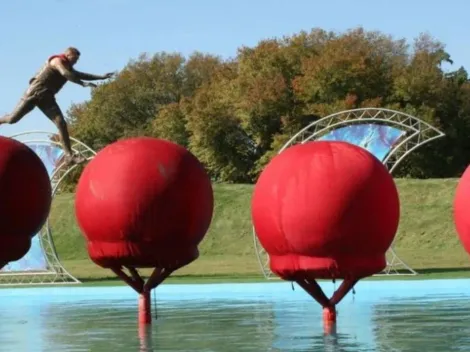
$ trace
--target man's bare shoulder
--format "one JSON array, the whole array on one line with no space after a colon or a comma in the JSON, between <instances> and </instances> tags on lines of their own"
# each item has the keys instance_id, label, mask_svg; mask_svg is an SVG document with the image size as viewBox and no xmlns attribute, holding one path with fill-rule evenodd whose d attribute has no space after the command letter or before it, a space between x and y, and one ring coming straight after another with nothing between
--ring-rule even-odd
<instances>
[{"instance_id":1,"label":"man's bare shoulder","mask_svg":"<svg viewBox=\"0 0 470 352\"><path fill-rule=\"evenodd\" d=\"M49 65L53 66L54 67L62 67L64 64L61 58L59 57L55 57L50 60L49 61Z\"/></svg>"},{"instance_id":2,"label":"man's bare shoulder","mask_svg":"<svg viewBox=\"0 0 470 352\"><path fill-rule=\"evenodd\" d=\"M54 69L58 71L60 74L65 75L70 74L73 70L67 62L65 62L62 58L58 57L54 57L49 60L49 66Z\"/></svg>"}]
</instances>

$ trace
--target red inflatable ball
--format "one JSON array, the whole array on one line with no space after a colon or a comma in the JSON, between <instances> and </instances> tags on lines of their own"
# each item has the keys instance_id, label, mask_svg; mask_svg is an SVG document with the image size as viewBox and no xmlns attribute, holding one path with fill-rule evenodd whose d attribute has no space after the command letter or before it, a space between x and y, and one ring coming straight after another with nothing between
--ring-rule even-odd
<instances>
[{"instance_id":1,"label":"red inflatable ball","mask_svg":"<svg viewBox=\"0 0 470 352\"><path fill-rule=\"evenodd\" d=\"M105 268L134 267L157 267L175 270L195 260L199 256L198 245L205 235L211 222L213 209L213 193L210 179L198 159L183 147L169 141L144 137L118 141L104 148L86 166L79 180L76 195L76 215L79 226L87 240L89 255L95 263Z\"/></svg>"},{"instance_id":2,"label":"red inflatable ball","mask_svg":"<svg viewBox=\"0 0 470 352\"><path fill-rule=\"evenodd\" d=\"M262 172L256 185L252 200L252 217L255 231L261 244L269 255L271 270L283 279L296 281L300 280L345 278L358 279L375 274L386 267L385 253L392 243L399 224L399 202L398 193L393 178L379 160L363 148L344 142L317 141L293 146L275 157Z\"/></svg>"},{"instance_id":3,"label":"red inflatable ball","mask_svg":"<svg viewBox=\"0 0 470 352\"><path fill-rule=\"evenodd\" d=\"M31 245L31 240L40 230L46 221L49 214L52 198L52 191L49 176L45 166L35 152L24 144L16 140L0 136L0 268L13 261L21 259L28 251Z\"/></svg>"},{"instance_id":4,"label":"red inflatable ball","mask_svg":"<svg viewBox=\"0 0 470 352\"><path fill-rule=\"evenodd\" d=\"M468 167L462 176L458 184L454 200L454 221L457 233L462 244L465 250L470 254L470 167Z\"/></svg>"}]
</instances>

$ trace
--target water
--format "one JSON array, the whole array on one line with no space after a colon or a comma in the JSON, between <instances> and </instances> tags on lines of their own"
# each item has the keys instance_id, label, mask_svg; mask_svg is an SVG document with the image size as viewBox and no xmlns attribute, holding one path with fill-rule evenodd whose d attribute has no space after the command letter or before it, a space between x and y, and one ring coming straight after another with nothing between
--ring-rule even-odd
<instances>
[{"instance_id":1,"label":"water","mask_svg":"<svg viewBox=\"0 0 470 352\"><path fill-rule=\"evenodd\" d=\"M137 325L137 296L131 289L126 287L89 287L0 289L0 351L59 351L63 352L142 351L219 351L223 352L248 351L402 351L431 352L470 351L470 280L435 280L431 281L412 281L360 282L356 287L356 295L349 294L338 307L338 322L336 334L324 336L320 307L297 286L293 292L290 284L285 282L250 284L186 285L163 285L157 289L157 312L159 317L145 335L139 336ZM321 285L328 294L332 292L333 284Z\"/></svg>"}]
</instances>

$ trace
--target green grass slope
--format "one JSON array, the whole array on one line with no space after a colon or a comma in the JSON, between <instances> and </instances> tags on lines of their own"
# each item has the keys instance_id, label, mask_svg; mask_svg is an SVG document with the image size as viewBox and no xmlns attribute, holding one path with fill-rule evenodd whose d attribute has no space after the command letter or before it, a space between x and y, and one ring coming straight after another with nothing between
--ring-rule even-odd
<instances>
[{"instance_id":1,"label":"green grass slope","mask_svg":"<svg viewBox=\"0 0 470 352\"><path fill-rule=\"evenodd\" d=\"M426 272L432 272L440 269L453 270L461 270L470 264L470 259L463 249L458 239L454 228L452 214L452 205L457 179L435 180L416 180L400 179L396 181L399 189L401 205L401 221L394 248L399 257L414 268ZM215 206L212 224L200 247L201 256L198 260L177 272L177 276L205 277L210 276L243 277L258 276L260 272L254 250L250 214L250 204L253 185L237 185L215 184L214 188L215 196ZM110 271L99 268L90 261L87 254L84 240L77 226L75 219L73 194L60 194L54 200L51 215L51 227L56 248L62 262L71 273L81 279L103 279L115 277Z\"/></svg>"}]
</instances>

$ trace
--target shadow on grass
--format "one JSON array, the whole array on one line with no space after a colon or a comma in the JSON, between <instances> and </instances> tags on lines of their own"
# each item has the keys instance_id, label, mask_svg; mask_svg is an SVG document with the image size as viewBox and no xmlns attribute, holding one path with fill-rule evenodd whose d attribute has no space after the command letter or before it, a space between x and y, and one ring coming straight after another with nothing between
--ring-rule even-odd
<instances>
[{"instance_id":1,"label":"shadow on grass","mask_svg":"<svg viewBox=\"0 0 470 352\"><path fill-rule=\"evenodd\" d=\"M282 282L282 280L274 277L271 279L266 279L261 275L256 276L250 275L242 276L244 275L179 275L169 278L164 282L169 284L173 283L182 284L211 284L216 283L221 284L228 283L269 283ZM385 280L420 280L447 279L470 278L470 268L460 267L453 267L449 268L429 268L416 270L418 275L390 275L374 276L362 279L365 280L372 280L376 281ZM106 277L84 278L77 277L83 286L120 286L127 285L117 277L107 276ZM6 286L1 288L21 288L44 287L44 285L33 285L15 286ZM63 285L59 284L56 286L72 286L65 284ZM319 282L332 280L318 280ZM404 272L406 274L410 272Z\"/></svg>"},{"instance_id":2,"label":"shadow on grass","mask_svg":"<svg viewBox=\"0 0 470 352\"><path fill-rule=\"evenodd\" d=\"M470 266L469 268L463 267L454 267L450 268L430 268L414 270L419 274L434 274L453 273L469 273L470 275Z\"/></svg>"}]
</instances>

